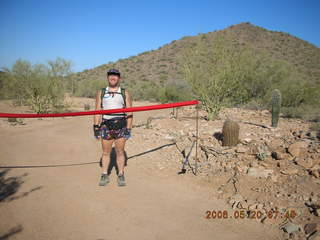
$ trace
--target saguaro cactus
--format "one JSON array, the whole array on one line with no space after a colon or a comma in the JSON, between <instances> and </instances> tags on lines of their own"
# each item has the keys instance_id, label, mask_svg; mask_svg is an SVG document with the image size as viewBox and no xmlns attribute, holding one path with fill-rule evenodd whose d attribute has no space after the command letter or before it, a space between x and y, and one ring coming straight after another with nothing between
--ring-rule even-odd
<instances>
[{"instance_id":1,"label":"saguaro cactus","mask_svg":"<svg viewBox=\"0 0 320 240\"><path fill-rule=\"evenodd\" d=\"M222 131L223 137L222 145L225 146L234 146L238 144L239 140L239 124L236 122L229 119L227 119L224 123Z\"/></svg>"},{"instance_id":2,"label":"saguaro cactus","mask_svg":"<svg viewBox=\"0 0 320 240\"><path fill-rule=\"evenodd\" d=\"M281 94L280 90L276 89L275 88L272 92L272 118L271 123L272 121L272 127L277 127L278 125L279 118L281 107Z\"/></svg>"}]
</instances>

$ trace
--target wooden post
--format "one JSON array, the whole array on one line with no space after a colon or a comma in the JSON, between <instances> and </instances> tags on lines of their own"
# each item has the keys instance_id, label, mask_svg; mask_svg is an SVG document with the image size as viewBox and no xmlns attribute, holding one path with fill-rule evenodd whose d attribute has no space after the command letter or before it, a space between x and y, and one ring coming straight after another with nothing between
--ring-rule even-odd
<instances>
[{"instance_id":1,"label":"wooden post","mask_svg":"<svg viewBox=\"0 0 320 240\"><path fill-rule=\"evenodd\" d=\"M197 175L197 170L198 154L198 129L199 109L198 105L194 106L196 107L196 147L195 162L195 175Z\"/></svg>"}]
</instances>

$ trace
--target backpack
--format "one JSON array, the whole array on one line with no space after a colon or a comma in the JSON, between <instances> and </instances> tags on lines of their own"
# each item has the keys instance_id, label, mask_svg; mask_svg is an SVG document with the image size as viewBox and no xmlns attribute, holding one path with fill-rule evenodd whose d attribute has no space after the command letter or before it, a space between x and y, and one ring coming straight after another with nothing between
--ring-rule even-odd
<instances>
[{"instance_id":1,"label":"backpack","mask_svg":"<svg viewBox=\"0 0 320 240\"><path fill-rule=\"evenodd\" d=\"M121 94L124 100L124 108L126 108L126 101L125 88L121 88ZM102 88L101 91L101 107L103 110L103 98L105 94L106 90L106 88ZM114 92L117 94L120 94L116 92ZM107 92L110 93L112 92Z\"/></svg>"}]
</instances>

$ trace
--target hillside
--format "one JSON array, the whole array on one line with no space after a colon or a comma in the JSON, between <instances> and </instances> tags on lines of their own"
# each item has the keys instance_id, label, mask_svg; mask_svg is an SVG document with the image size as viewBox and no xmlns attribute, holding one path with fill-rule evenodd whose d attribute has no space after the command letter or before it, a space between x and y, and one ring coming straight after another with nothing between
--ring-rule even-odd
<instances>
[{"instance_id":1,"label":"hillside","mask_svg":"<svg viewBox=\"0 0 320 240\"><path fill-rule=\"evenodd\" d=\"M180 66L181 65L180 58L185 50L189 48L199 40L213 42L220 36L230 37L234 42L240 46L247 46L253 48L258 54L263 52L268 54L274 59L284 61L293 66L300 72L305 80L315 83L320 83L320 49L313 45L305 41L286 33L267 30L261 27L253 25L249 23L243 23L231 26L223 30L210 32L205 34L200 34L196 36L187 36L164 45L155 50L144 52L139 55L101 65L95 68L74 74L77 81L103 80L105 77L106 70L112 67L119 68L123 75L124 85L131 85L140 81L151 82L159 84L172 83L181 83L183 78Z\"/></svg>"}]
</instances>

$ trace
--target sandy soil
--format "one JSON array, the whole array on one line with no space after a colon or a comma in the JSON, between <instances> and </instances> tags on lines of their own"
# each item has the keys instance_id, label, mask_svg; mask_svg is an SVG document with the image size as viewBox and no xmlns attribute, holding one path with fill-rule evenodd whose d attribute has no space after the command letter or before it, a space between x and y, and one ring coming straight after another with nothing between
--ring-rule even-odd
<instances>
[{"instance_id":1,"label":"sandy soil","mask_svg":"<svg viewBox=\"0 0 320 240\"><path fill-rule=\"evenodd\" d=\"M0 217L0 239L94 239L98 240L137 239L280 239L280 232L274 226L262 224L252 219L206 219L206 210L227 210L230 216L234 211L221 199L215 198L211 193L210 185L192 174L177 175L182 159L178 154L173 156L175 163L172 168L159 168L160 161L169 161L168 150L175 147L165 145L172 143L163 137L148 139L148 129L133 128L133 137L125 144L128 161L125 171L127 183L126 187L117 187L115 168L112 169L111 182L105 187L98 186L100 171L98 163L101 153L101 143L92 137L92 116L79 117L54 118L46 119L27 119L23 121L27 124L12 126L4 119L0 119L0 176L1 180ZM149 115L169 118L170 109L147 112L138 112L134 114L134 124L144 123ZM1 102L0 107L1 112L18 112L7 102ZM82 103L78 101L79 110L83 110ZM152 105L144 102L133 105ZM24 166L27 168L14 168L14 166ZM9 165L12 168L2 168Z\"/></svg>"}]
</instances>

